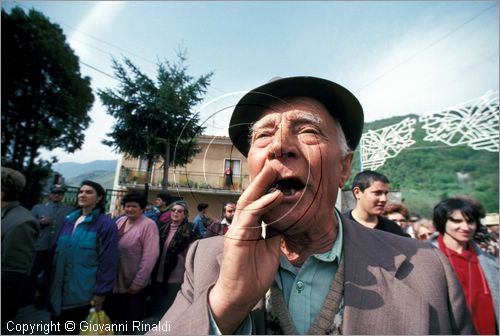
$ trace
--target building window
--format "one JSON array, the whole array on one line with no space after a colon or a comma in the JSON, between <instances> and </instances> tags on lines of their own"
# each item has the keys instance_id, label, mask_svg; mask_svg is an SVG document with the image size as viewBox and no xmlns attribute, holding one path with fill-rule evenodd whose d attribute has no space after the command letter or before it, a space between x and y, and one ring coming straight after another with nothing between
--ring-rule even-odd
<instances>
[{"instance_id":1,"label":"building window","mask_svg":"<svg viewBox=\"0 0 500 336\"><path fill-rule=\"evenodd\" d=\"M146 172L147 170L148 160L146 159L139 158L139 164L138 169L139 171L143 171Z\"/></svg>"},{"instance_id":2,"label":"building window","mask_svg":"<svg viewBox=\"0 0 500 336\"><path fill-rule=\"evenodd\" d=\"M225 159L224 166L224 171L226 175L227 173L225 172L230 172L231 175L240 175L241 160L235 160Z\"/></svg>"},{"instance_id":3,"label":"building window","mask_svg":"<svg viewBox=\"0 0 500 336\"><path fill-rule=\"evenodd\" d=\"M230 189L237 188L239 187L235 187L235 181L234 177L240 175L240 160L235 160L225 159L224 166L224 188L226 189Z\"/></svg>"}]
</instances>

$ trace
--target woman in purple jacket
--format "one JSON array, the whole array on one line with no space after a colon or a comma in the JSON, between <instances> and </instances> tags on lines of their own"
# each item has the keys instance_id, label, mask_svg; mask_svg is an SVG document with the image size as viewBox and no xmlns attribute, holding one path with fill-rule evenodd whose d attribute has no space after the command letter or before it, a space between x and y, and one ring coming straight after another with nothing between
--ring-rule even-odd
<instances>
[{"instance_id":1,"label":"woman in purple jacket","mask_svg":"<svg viewBox=\"0 0 500 336\"><path fill-rule=\"evenodd\" d=\"M79 333L79 323L85 319L91 307L100 310L107 294L111 294L115 282L117 259L117 233L116 226L110 217L105 214L105 192L102 186L94 181L82 181L77 198L78 209L67 216L57 238L52 264L52 272L49 297L49 309L52 314L52 321L62 327L57 332L64 334ZM65 329L67 321L71 321L69 327L74 322L77 328Z\"/></svg>"}]
</instances>

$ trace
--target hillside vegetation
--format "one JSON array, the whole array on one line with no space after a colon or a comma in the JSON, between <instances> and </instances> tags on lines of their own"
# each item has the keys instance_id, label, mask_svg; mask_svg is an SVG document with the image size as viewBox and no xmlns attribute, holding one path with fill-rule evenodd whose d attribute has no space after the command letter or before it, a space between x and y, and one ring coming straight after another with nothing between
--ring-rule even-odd
<instances>
[{"instance_id":1,"label":"hillside vegetation","mask_svg":"<svg viewBox=\"0 0 500 336\"><path fill-rule=\"evenodd\" d=\"M447 197L466 195L476 198L485 206L488 212L498 212L499 206L499 154L483 150L474 150L466 145L451 147L441 142L432 142L424 141L425 132L418 121L418 116L410 115L380 120L365 124L364 132L371 129L376 130L399 122L408 117L416 118L417 122L414 126L413 139L416 143L405 149L397 157L387 160L377 171L387 176L391 183L391 189L396 189L401 191L405 203L409 209L426 217L431 217L433 207L440 200ZM353 176L359 172L359 152L356 151L350 180L346 186L350 188Z\"/></svg>"},{"instance_id":2,"label":"hillside vegetation","mask_svg":"<svg viewBox=\"0 0 500 336\"><path fill-rule=\"evenodd\" d=\"M66 180L66 185L77 187L79 187L82 181L87 180L91 180L98 183L102 185L104 189L112 189L115 175L115 171L110 171L94 170L96 171L84 172L83 174L70 178Z\"/></svg>"}]
</instances>

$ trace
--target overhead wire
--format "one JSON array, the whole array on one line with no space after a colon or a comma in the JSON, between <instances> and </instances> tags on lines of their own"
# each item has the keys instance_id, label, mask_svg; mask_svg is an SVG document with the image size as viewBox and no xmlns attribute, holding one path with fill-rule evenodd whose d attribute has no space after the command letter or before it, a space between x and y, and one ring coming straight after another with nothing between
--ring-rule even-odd
<instances>
[{"instance_id":1,"label":"overhead wire","mask_svg":"<svg viewBox=\"0 0 500 336\"><path fill-rule=\"evenodd\" d=\"M358 89L357 92L361 92L365 89L410 61L420 54L453 34L491 9L497 6L497 1L494 4L482 10L470 18L460 24L432 42L393 67L389 69ZM140 59L146 62L157 65L158 64L146 58L131 51L109 42L77 29L63 22L59 22L59 24L63 25L80 34L85 35L95 40L124 52ZM95 66L92 66L87 63L81 63L98 72L114 79L116 79L115 77L111 76L104 71ZM19 3L19 1L15 0L13 2L23 8L28 8L23 4ZM103 50L91 45L92 44L84 43L87 45L100 51L104 52ZM212 86L211 89L224 93L224 91ZM80 43L84 42L79 41Z\"/></svg>"},{"instance_id":2,"label":"overhead wire","mask_svg":"<svg viewBox=\"0 0 500 336\"><path fill-rule=\"evenodd\" d=\"M388 70L384 72L363 86L358 89L357 92L361 92L365 89L384 77L391 73L398 68L412 60L417 56L450 36L458 31L466 25L473 21L491 9L497 6L499 2L495 2L494 4L482 10L470 18L460 24L432 42L423 48L414 53L404 60Z\"/></svg>"},{"instance_id":3,"label":"overhead wire","mask_svg":"<svg viewBox=\"0 0 500 336\"><path fill-rule=\"evenodd\" d=\"M129 54L141 59L145 61L156 65L156 63L148 59L129 50L123 48L117 45L111 43L102 39L96 37L86 32L84 32L66 23L59 21L58 24L62 25L80 34L85 35L93 39L109 46L117 49L121 51ZM20 3L16 0L12 1L21 7L26 8L28 7Z\"/></svg>"},{"instance_id":4,"label":"overhead wire","mask_svg":"<svg viewBox=\"0 0 500 336\"><path fill-rule=\"evenodd\" d=\"M119 79L93 66L88 64L81 60L80 59L80 63L83 65L87 66L89 68L93 69L93 70L98 72L112 79L119 81Z\"/></svg>"},{"instance_id":5,"label":"overhead wire","mask_svg":"<svg viewBox=\"0 0 500 336\"><path fill-rule=\"evenodd\" d=\"M109 42L105 40L94 36L86 32L80 30L64 22L58 21L57 23L70 29L75 32L88 37L106 45L119 50L125 53L140 59L151 64L157 65L158 63L151 60L131 51ZM96 66L91 65L87 62L83 62L80 58L80 63L85 66L95 71L108 77L113 79L118 80L117 78L111 75L105 71ZM95 46L89 43L86 43L80 40L76 39L78 42L86 45L101 52L106 53L112 57L113 57L113 54ZM12 1L17 5L25 9L30 9L25 5L16 0ZM226 92L217 88L211 85L209 89L224 93ZM206 95L211 98L219 97L206 92Z\"/></svg>"},{"instance_id":6,"label":"overhead wire","mask_svg":"<svg viewBox=\"0 0 500 336\"><path fill-rule=\"evenodd\" d=\"M443 35L430 43L393 67L389 69L358 89L357 91L360 92L412 60L419 55L455 33L465 26L479 17L491 9L497 6L497 1L494 4L485 8L473 16L447 32ZM133 56L151 64L156 64L155 62L145 57L100 38L96 37L91 34L80 30L64 22L60 22L58 23L82 35L84 35L99 42ZM83 65L101 74L118 81L116 77L110 74L96 66L91 65L81 60L80 61ZM99 51L107 54L113 57L112 53L80 40L76 39L77 42L84 44ZM28 7L16 0L12 1L17 5L26 9ZM210 88L215 91L225 93L224 91L212 86ZM208 92L206 94L208 97L215 98L216 96Z\"/></svg>"}]
</instances>

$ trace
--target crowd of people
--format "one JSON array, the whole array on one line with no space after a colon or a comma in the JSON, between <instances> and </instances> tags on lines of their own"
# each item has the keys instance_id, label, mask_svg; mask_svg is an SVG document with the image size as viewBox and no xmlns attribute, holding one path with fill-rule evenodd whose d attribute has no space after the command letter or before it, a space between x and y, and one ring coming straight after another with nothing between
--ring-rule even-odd
<instances>
[{"instance_id":1,"label":"crowd of people","mask_svg":"<svg viewBox=\"0 0 500 336\"><path fill-rule=\"evenodd\" d=\"M344 212L346 217L367 227L421 240L430 240L438 234L434 219L424 218L415 213L410 213L409 209L402 203L389 203L389 179L384 175L374 171L366 170L355 175L351 189L356 202L355 208ZM461 197L464 201L474 205L477 209L479 215L474 219L480 224L474 231L472 238L481 250L498 258L498 236L499 214L487 214L483 206L477 201L469 197Z\"/></svg>"},{"instance_id":2,"label":"crowd of people","mask_svg":"<svg viewBox=\"0 0 500 336\"><path fill-rule=\"evenodd\" d=\"M183 201L172 202L171 196L166 192L159 193L147 216L148 201L144 195L136 192L127 193L122 199L122 213L115 219L105 213L105 191L101 185L92 181L83 181L79 189L76 207L62 202L66 189L58 184L51 188L46 202L35 205L30 212L19 204L17 200L26 182L22 173L2 166L2 323L13 319L20 308L33 302L37 308L50 312L52 322L59 323L83 321L88 315L91 307L98 311L103 309L114 323L128 325L126 330L133 331L132 322L147 319L159 321L173 302L183 281L185 259L189 246L196 240L219 231L218 226L228 226L232 217L228 215L215 222L206 213L209 204L203 203L198 206L202 220L192 223L188 221L189 213L188 205ZM224 204L224 214L231 212L225 208L232 206L233 214L235 203ZM63 335L68 330L59 330Z\"/></svg>"},{"instance_id":3,"label":"crowd of people","mask_svg":"<svg viewBox=\"0 0 500 336\"><path fill-rule=\"evenodd\" d=\"M221 218L215 221L208 216L209 203L199 203L193 223L189 221L190 210L186 202L172 199L167 192L159 192L153 206L140 193L130 193L122 198L123 213L116 219L104 214L105 194L102 186L92 181L81 182L75 207L62 204L65 188L55 185L50 191L47 202L34 206L31 212L19 205L19 196L26 182L21 173L2 166L2 324L13 318L19 308L35 300L37 308L49 310L53 322L83 321L91 308L106 311L114 323L130 323L148 318L169 323L172 334L361 334L498 334L499 279L498 260L498 214L488 214L478 201L466 196L443 199L434 207L432 218L427 219L409 211L406 204L388 202L389 177L374 171L363 171L355 176L351 188L357 205L341 213L334 206L339 188L344 188L350 174L353 153L360 140L363 123L363 112L357 98L339 84L315 77L289 77L269 82L247 93L236 106L231 119L229 133L234 146L246 157L252 182L238 199L223 205Z\"/></svg>"}]
</instances>

